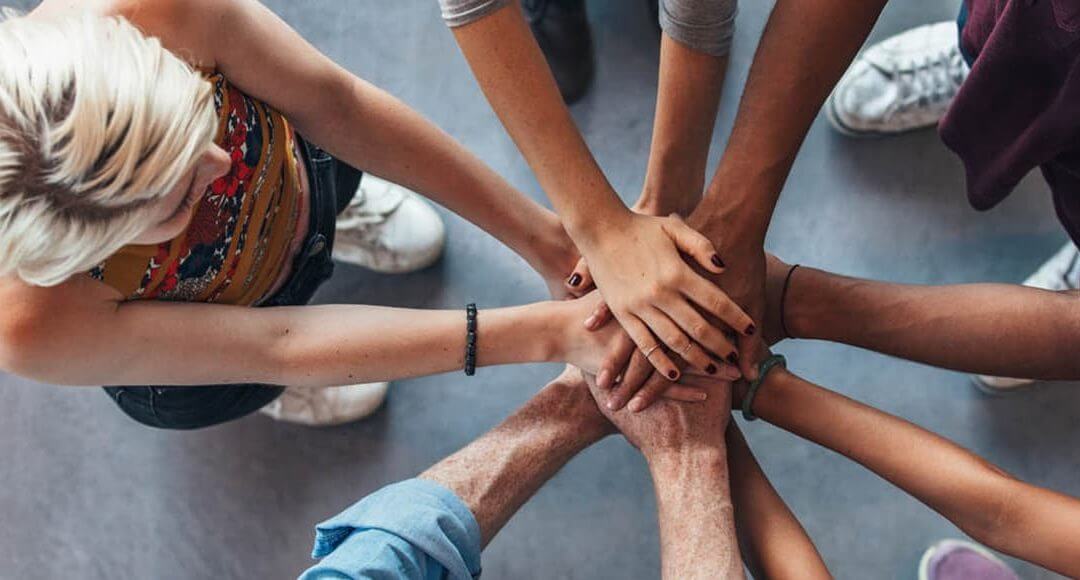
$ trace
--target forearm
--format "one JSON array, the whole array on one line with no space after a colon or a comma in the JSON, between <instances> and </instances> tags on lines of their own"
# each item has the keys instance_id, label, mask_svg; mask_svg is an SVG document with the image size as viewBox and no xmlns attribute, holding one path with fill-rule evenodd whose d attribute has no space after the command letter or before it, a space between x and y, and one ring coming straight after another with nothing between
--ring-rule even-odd
<instances>
[{"instance_id":1,"label":"forearm","mask_svg":"<svg viewBox=\"0 0 1080 580\"><path fill-rule=\"evenodd\" d=\"M443 485L454 492L471 510L480 526L484 546L489 543L510 518L541 486L578 453L610 433L610 427L595 409L588 391L554 382L498 426L466 447L437 464L419 476Z\"/></svg>"},{"instance_id":2,"label":"forearm","mask_svg":"<svg viewBox=\"0 0 1080 580\"><path fill-rule=\"evenodd\" d=\"M1071 576L1080 575L1080 550L1073 539L1080 533L1080 500L1017 481L981 458L949 441L910 423L814 385L782 370L772 372L754 401L753 411L768 422L844 455L873 471L943 515L975 539L991 547Z\"/></svg>"},{"instance_id":3,"label":"forearm","mask_svg":"<svg viewBox=\"0 0 1080 580\"><path fill-rule=\"evenodd\" d=\"M626 210L594 160L561 98L548 66L525 21L518 3L514 2L474 22L453 29L453 33L485 95L551 200L572 238L580 243L590 232Z\"/></svg>"},{"instance_id":4,"label":"forearm","mask_svg":"<svg viewBox=\"0 0 1080 580\"><path fill-rule=\"evenodd\" d=\"M647 458L654 483L657 502L661 544L662 576L667 579L705 579L740 578L744 576L735 528L735 519L728 482L728 471L726 454L722 448L697 451L687 450Z\"/></svg>"},{"instance_id":5,"label":"forearm","mask_svg":"<svg viewBox=\"0 0 1080 580\"><path fill-rule=\"evenodd\" d=\"M574 256L574 249L557 216L516 189L459 143L417 112L384 91L349 74L345 80L339 117L302 130L310 130L309 137L336 156L359 168L418 191L478 226L512 249L542 273L546 273L545 261L557 256Z\"/></svg>"},{"instance_id":6,"label":"forearm","mask_svg":"<svg viewBox=\"0 0 1080 580\"><path fill-rule=\"evenodd\" d=\"M849 278L809 268L799 268L792 276L785 305L785 320L788 328L795 336L841 342L921 362L962 371L1003 376L1046 379L1080 379L1080 357L1076 354L1080 340L1080 295L1054 292L1014 285L994 284L975 284L944 286L907 285Z\"/></svg>"},{"instance_id":7,"label":"forearm","mask_svg":"<svg viewBox=\"0 0 1080 580\"><path fill-rule=\"evenodd\" d=\"M696 51L674 40L666 34L662 37L656 112L645 183L641 199L637 203L638 209L656 215L675 213L687 216L700 201L704 187L707 159L728 59Z\"/></svg>"},{"instance_id":8,"label":"forearm","mask_svg":"<svg viewBox=\"0 0 1080 580\"><path fill-rule=\"evenodd\" d=\"M701 221L715 221L716 232L747 238L756 243L763 241L775 204L801 144L822 103L865 39L884 5L886 0L779 0L774 7L756 52L729 141L717 172L698 211Z\"/></svg>"},{"instance_id":9,"label":"forearm","mask_svg":"<svg viewBox=\"0 0 1080 580\"><path fill-rule=\"evenodd\" d=\"M61 384L145 384L194 385L240 383L265 383L292 386L346 385L433 374L463 368L467 321L464 310L446 311L411 310L357 305L331 305L254 308L224 305L135 302L74 318L40 345L22 344L23 352L41 351L41 356L25 356L9 370L40 380ZM557 357L567 335L565 314L557 314L572 304L546 302L525 306L480 311L478 315L478 366L547 361Z\"/></svg>"},{"instance_id":10,"label":"forearm","mask_svg":"<svg viewBox=\"0 0 1080 580\"><path fill-rule=\"evenodd\" d=\"M737 425L732 420L727 429L728 460L731 472L731 487L735 512L735 519L743 555L754 578L785 579L830 579L831 575L812 541L795 516L771 484L755 458Z\"/></svg>"}]
</instances>

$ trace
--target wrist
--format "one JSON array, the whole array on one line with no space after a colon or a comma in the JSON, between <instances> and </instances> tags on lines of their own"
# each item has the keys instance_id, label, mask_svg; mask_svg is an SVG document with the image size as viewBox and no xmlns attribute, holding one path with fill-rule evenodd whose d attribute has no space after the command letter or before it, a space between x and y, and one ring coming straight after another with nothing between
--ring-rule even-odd
<instances>
[{"instance_id":1,"label":"wrist","mask_svg":"<svg viewBox=\"0 0 1080 580\"><path fill-rule=\"evenodd\" d=\"M579 255L576 247L557 216L552 212L545 212L539 225L535 224L529 225L536 233L529 238L522 256L542 277L550 279L561 278L568 276L576 264Z\"/></svg>"},{"instance_id":2,"label":"wrist","mask_svg":"<svg viewBox=\"0 0 1080 580\"><path fill-rule=\"evenodd\" d=\"M610 206L589 216L572 218L563 220L565 230L580 251L584 254L590 249L603 245L605 241L611 238L612 234L625 229L632 218L632 212L620 202L615 206Z\"/></svg>"},{"instance_id":3,"label":"wrist","mask_svg":"<svg viewBox=\"0 0 1080 580\"><path fill-rule=\"evenodd\" d=\"M655 216L666 216L674 213L684 217L689 216L697 206L701 199L700 193L684 194L679 190L674 190L669 187L661 186L651 186L647 183L641 195L631 209L636 213ZM679 194L673 195L664 193L673 191ZM700 188L695 191L700 192Z\"/></svg>"},{"instance_id":4,"label":"wrist","mask_svg":"<svg viewBox=\"0 0 1080 580\"><path fill-rule=\"evenodd\" d=\"M658 482L671 481L681 481L706 476L714 477L719 474L727 474L727 450L722 440L715 445L699 444L689 444L674 448L655 450L642 450L654 480Z\"/></svg>"}]
</instances>

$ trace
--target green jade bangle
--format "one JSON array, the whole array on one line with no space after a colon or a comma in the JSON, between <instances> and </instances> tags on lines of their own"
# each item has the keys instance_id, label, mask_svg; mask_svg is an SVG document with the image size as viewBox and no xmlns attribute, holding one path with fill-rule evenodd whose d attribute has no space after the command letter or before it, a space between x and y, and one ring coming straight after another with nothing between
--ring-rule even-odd
<instances>
[{"instance_id":1,"label":"green jade bangle","mask_svg":"<svg viewBox=\"0 0 1080 580\"><path fill-rule=\"evenodd\" d=\"M752 404L757 392L764 382L769 372L774 368L778 366L787 369L786 359L783 355L773 354L768 357L760 363L759 368L758 379L750 382L750 386L743 400L741 410L744 419L748 421L753 421L759 419L752 411Z\"/></svg>"}]
</instances>

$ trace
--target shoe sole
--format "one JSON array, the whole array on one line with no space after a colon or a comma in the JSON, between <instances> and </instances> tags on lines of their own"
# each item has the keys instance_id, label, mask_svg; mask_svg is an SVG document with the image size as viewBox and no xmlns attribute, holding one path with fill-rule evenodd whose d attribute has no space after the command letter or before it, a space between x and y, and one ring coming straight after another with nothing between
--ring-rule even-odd
<instances>
[{"instance_id":1,"label":"shoe sole","mask_svg":"<svg viewBox=\"0 0 1080 580\"><path fill-rule=\"evenodd\" d=\"M974 387L983 394L988 396L997 398L1013 396L1033 389L1039 384L1037 380L1030 383L1014 387L1005 388L995 387L984 382L975 375L971 375L971 382Z\"/></svg>"},{"instance_id":2,"label":"shoe sole","mask_svg":"<svg viewBox=\"0 0 1080 580\"><path fill-rule=\"evenodd\" d=\"M884 131L862 130L855 129L845 124L841 119L835 108L835 99L830 95L824 107L826 117L833 129L842 134L848 137L857 138L877 138L894 136L927 129L931 127L936 127L937 123L927 124L895 131Z\"/></svg>"},{"instance_id":3,"label":"shoe sole","mask_svg":"<svg viewBox=\"0 0 1080 580\"><path fill-rule=\"evenodd\" d=\"M1007 564L991 551L979 545L969 542L951 539L947 539L938 542L930 547L925 551L920 559L918 570L918 580L931 580L929 576L929 566L930 560L936 550L943 549L953 544L959 544L977 553L1011 571Z\"/></svg>"}]
</instances>

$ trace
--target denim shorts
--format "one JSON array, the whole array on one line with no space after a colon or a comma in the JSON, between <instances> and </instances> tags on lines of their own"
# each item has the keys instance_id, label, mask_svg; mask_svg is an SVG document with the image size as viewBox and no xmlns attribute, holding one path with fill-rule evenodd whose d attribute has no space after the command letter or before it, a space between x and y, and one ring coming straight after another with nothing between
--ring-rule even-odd
<instances>
[{"instance_id":1,"label":"denim shorts","mask_svg":"<svg viewBox=\"0 0 1080 580\"><path fill-rule=\"evenodd\" d=\"M277 293L258 306L263 307L307 304L321 284L331 277L334 267L331 255L334 239L336 217L350 202L360 182L361 172L297 136L309 181L311 205L309 230L300 252L294 259L291 275ZM103 388L126 414L142 424L163 429L196 429L215 425L245 416L259 409L279 397L285 387L260 384L227 384L198 386L112 386Z\"/></svg>"}]
</instances>

